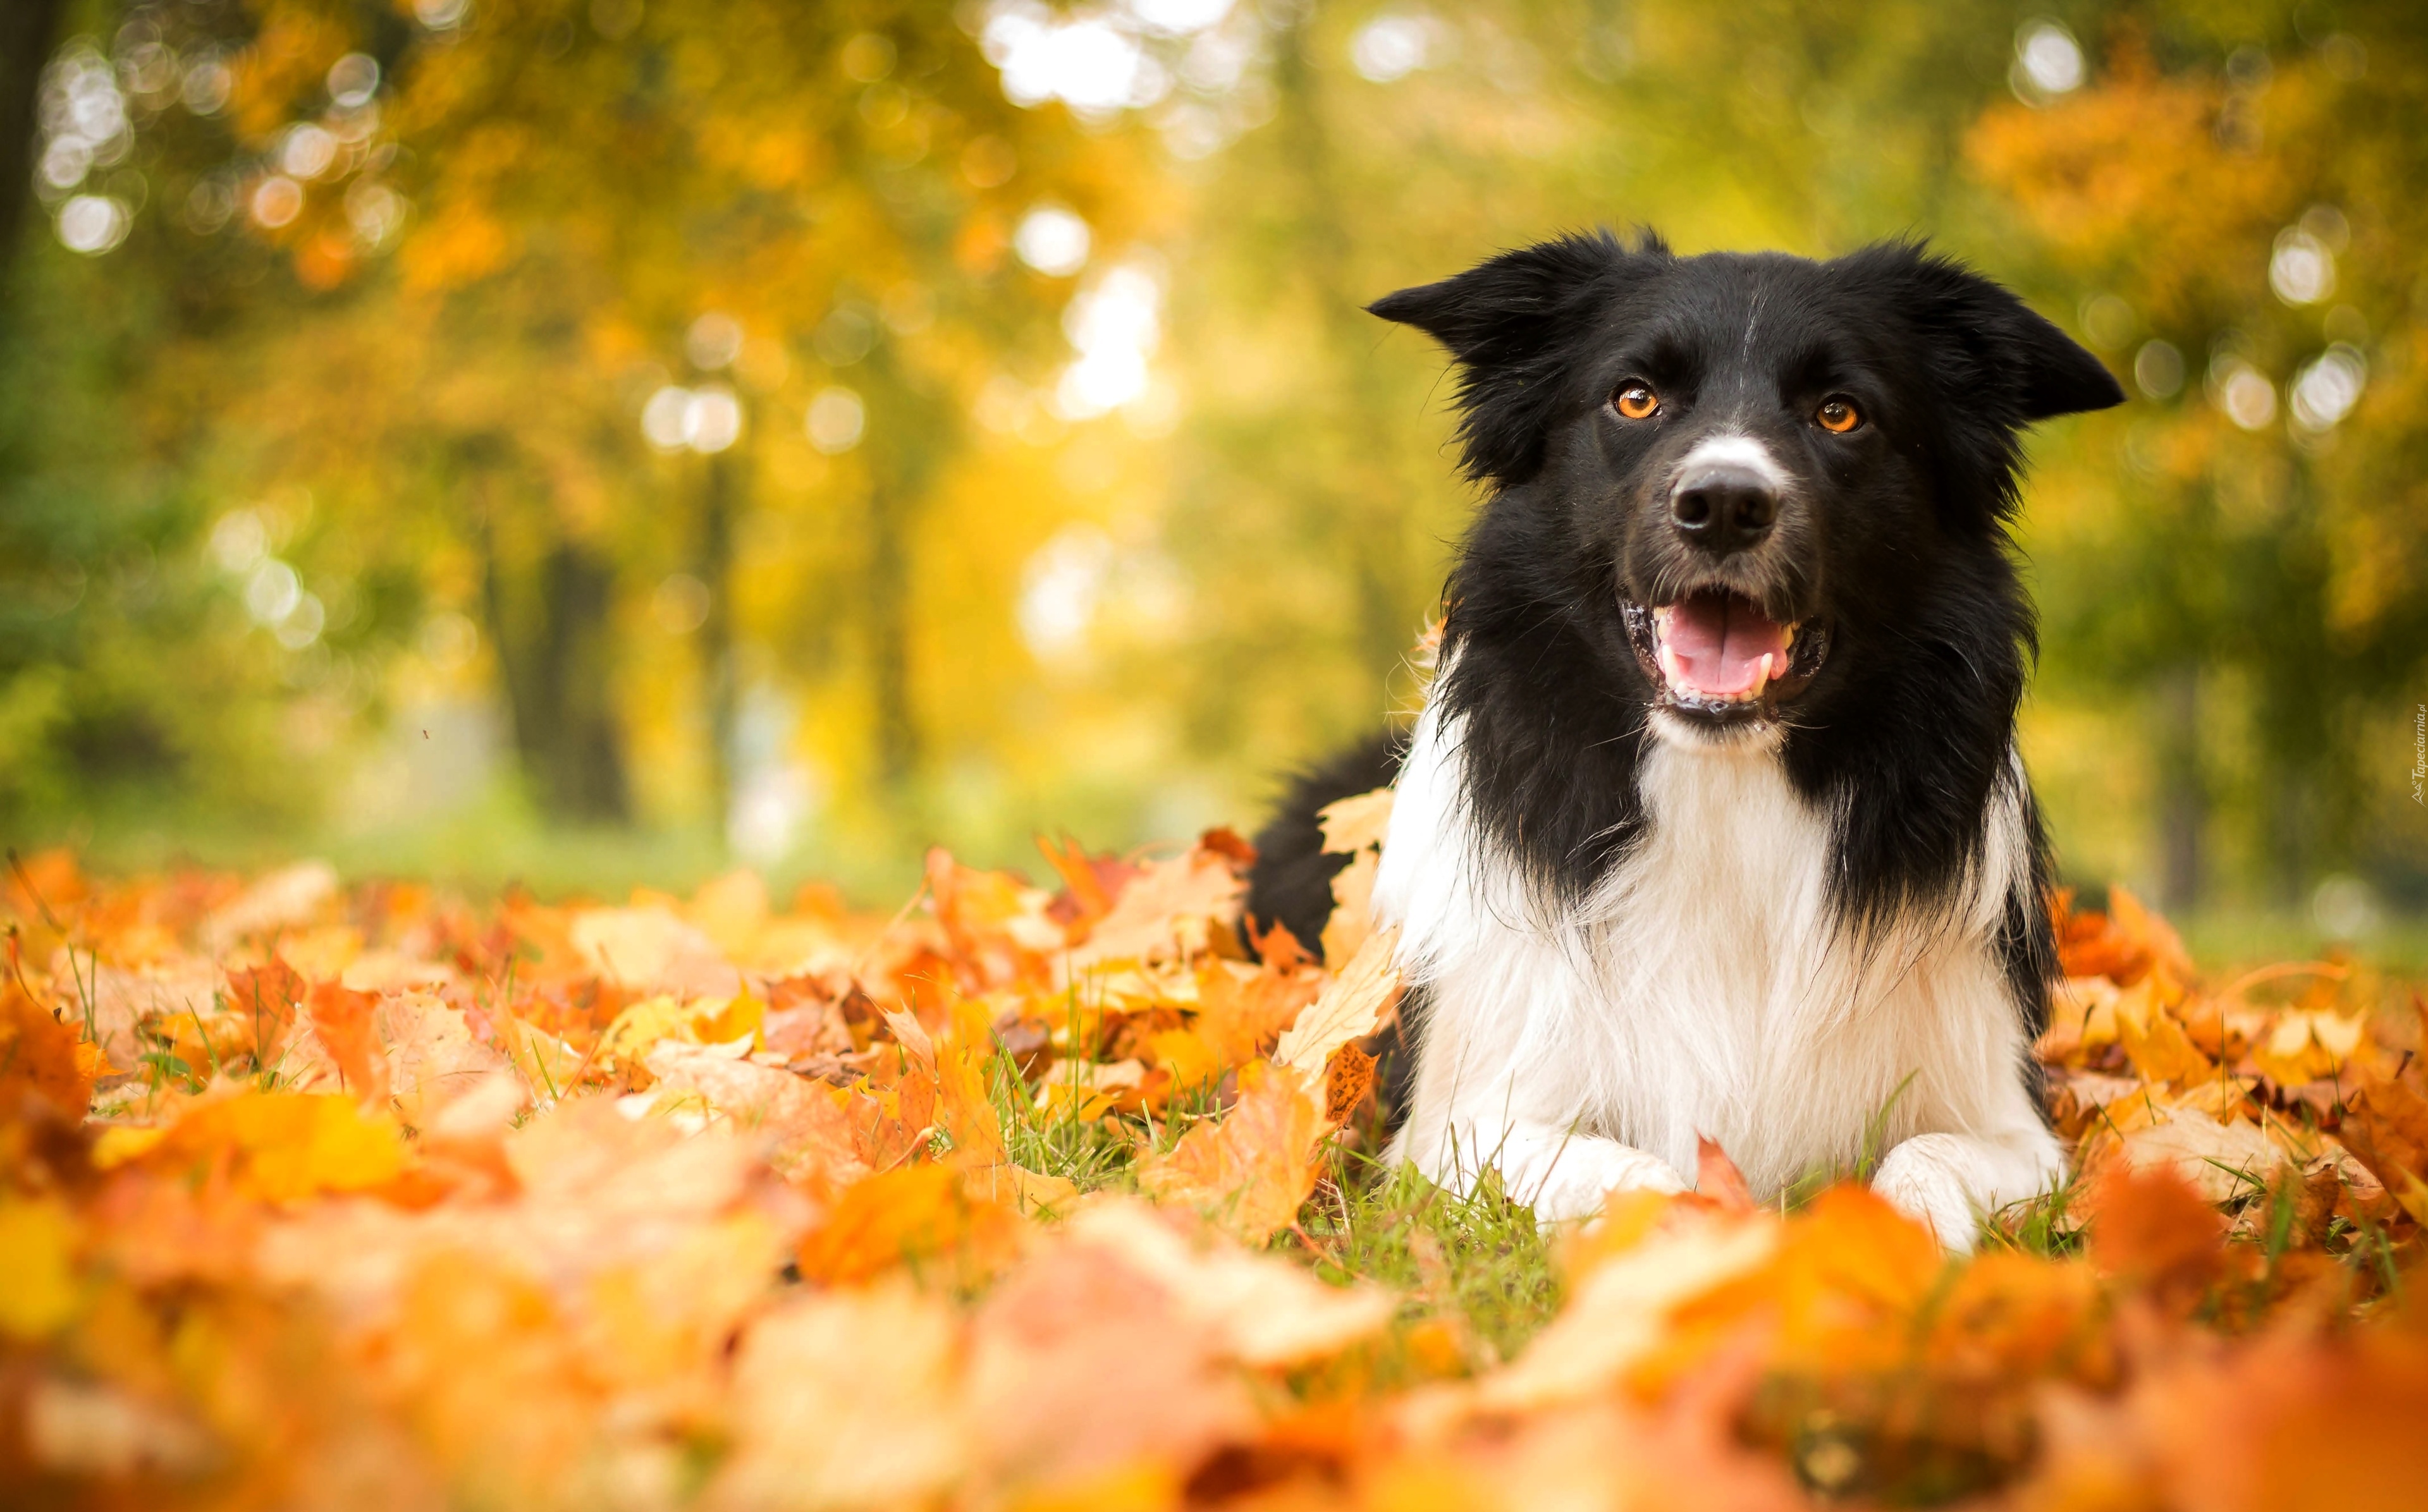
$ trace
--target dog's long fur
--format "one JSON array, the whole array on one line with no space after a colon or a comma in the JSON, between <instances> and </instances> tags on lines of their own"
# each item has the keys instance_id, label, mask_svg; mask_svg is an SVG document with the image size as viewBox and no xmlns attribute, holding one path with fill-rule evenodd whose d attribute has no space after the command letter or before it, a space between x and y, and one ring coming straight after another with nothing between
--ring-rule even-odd
<instances>
[{"instance_id":1,"label":"dog's long fur","mask_svg":"<svg viewBox=\"0 0 2428 1512\"><path fill-rule=\"evenodd\" d=\"M2044 1189L2062 1168L2028 1063L2052 973L2043 839L2012 735L2032 642L2032 616L2009 552L2022 429L2032 420L2122 400L2100 364L2003 289L1911 244L1883 244L1827 264L1779 255L1676 257L1649 234L1632 249L1603 233L1529 247L1373 306L1440 339L1460 366L1465 466L1488 493L1452 577L1440 664L1403 764L1374 902L1378 918L1403 926L1402 961L1425 1005L1398 1156L1463 1189L1487 1165L1549 1218L1590 1214L1613 1186L1680 1187L1697 1168L1698 1136L1717 1139L1764 1197L1808 1174L1883 1152L1875 1185L1954 1244L1969 1244L1977 1215ZM1701 593L1792 638L1793 675L1716 703L1668 675L1665 614ZM1266 837L1249 908L1311 939L1320 927L1305 816L1336 793L1311 783ZM1678 498L1707 477L1761 496L1744 545L1697 529ZM1612 396L1641 382L1660 410L1631 420ZM1843 435L1814 418L1833 399L1862 417Z\"/></svg>"}]
</instances>

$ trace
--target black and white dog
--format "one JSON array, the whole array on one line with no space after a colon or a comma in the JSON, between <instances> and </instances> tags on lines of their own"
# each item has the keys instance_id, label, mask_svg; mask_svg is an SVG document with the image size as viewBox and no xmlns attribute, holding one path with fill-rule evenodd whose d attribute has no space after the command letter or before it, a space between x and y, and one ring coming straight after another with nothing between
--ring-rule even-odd
<instances>
[{"instance_id":1,"label":"black and white dog","mask_svg":"<svg viewBox=\"0 0 2428 1512\"><path fill-rule=\"evenodd\" d=\"M1546 1218L1589 1215L1614 1187L1682 1188L1697 1168L1698 1135L1718 1140L1763 1198L1806 1176L1879 1156L1874 1186L1956 1247L1969 1246L1979 1215L2047 1189L2063 1169L2029 1059L2054 969L2042 832L2012 734L2035 628L2006 531L2018 501L2019 432L2031 420L2120 403L2122 389L2093 357L2001 287L1912 244L1882 244L1828 263L1778 254L1676 256L1649 233L1632 250L1607 233L1553 239L1376 302L1372 313L1430 333L1458 362L1465 469L1489 492L1452 574L1436 675L1404 756L1374 899L1378 920L1397 924L1415 1000L1413 1073L1395 1154L1462 1190L1487 1165ZM1312 940L1329 905L1312 808L1389 778L1370 757L1311 779L1265 836L1249 910Z\"/></svg>"}]
</instances>

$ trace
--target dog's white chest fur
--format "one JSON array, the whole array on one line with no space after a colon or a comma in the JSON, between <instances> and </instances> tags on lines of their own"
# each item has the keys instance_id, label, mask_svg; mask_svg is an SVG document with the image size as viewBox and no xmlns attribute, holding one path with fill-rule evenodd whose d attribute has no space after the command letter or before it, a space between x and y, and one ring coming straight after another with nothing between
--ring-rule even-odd
<instances>
[{"instance_id":1,"label":"dog's white chest fur","mask_svg":"<svg viewBox=\"0 0 2428 1512\"><path fill-rule=\"evenodd\" d=\"M1652 741L1639 773L1649 832L1589 900L1555 913L1474 823L1462 798L1461 732L1428 710L1403 769L1375 895L1378 917L1403 925L1403 963L1429 998L1410 1112L1396 1150L1438 1180L1465 1188L1487 1165L1547 1217L1586 1215L1612 1186L1678 1187L1696 1172L1698 1135L1718 1140L1764 1198L1798 1179L1885 1155L1877 1184L1954 1244L1969 1243L1974 1214L2035 1194L2061 1169L2058 1149L2022 1084L2023 1034L1993 943L2007 899L2028 876L2018 793L1993 804L1981 861L1956 894L1866 935L1841 927L1826 899L1830 824L1794 790L1773 751Z\"/></svg>"}]
</instances>

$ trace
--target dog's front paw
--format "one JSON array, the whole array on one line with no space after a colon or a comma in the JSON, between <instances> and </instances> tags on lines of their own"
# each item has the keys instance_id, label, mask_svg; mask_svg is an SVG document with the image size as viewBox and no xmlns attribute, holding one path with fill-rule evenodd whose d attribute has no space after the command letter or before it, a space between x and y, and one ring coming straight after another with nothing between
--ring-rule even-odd
<instances>
[{"instance_id":1,"label":"dog's front paw","mask_svg":"<svg viewBox=\"0 0 2428 1512\"><path fill-rule=\"evenodd\" d=\"M1979 1221L1979 1207L1965 1176L1973 1162L1968 1142L1960 1136L1928 1132L1909 1138L1891 1150L1873 1178L1873 1189L1897 1209L1929 1226L1946 1250L1966 1254L1973 1248Z\"/></svg>"},{"instance_id":2,"label":"dog's front paw","mask_svg":"<svg viewBox=\"0 0 2428 1512\"><path fill-rule=\"evenodd\" d=\"M1659 1158L1610 1139L1577 1135L1545 1155L1547 1167L1530 1187L1518 1187L1540 1221L1556 1222L1588 1218L1598 1215L1609 1192L1623 1189L1678 1193L1687 1187L1674 1168Z\"/></svg>"}]
</instances>

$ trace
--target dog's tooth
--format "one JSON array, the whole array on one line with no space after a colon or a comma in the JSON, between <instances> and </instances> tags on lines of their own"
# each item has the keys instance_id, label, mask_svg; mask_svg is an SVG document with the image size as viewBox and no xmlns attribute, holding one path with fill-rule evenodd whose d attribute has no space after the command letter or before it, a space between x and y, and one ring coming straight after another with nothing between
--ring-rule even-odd
<instances>
[{"instance_id":1,"label":"dog's tooth","mask_svg":"<svg viewBox=\"0 0 2428 1512\"><path fill-rule=\"evenodd\" d=\"M1657 646L1657 663L1666 681L1674 688L1680 685L1684 679L1673 650L1664 638Z\"/></svg>"},{"instance_id":2,"label":"dog's tooth","mask_svg":"<svg viewBox=\"0 0 2428 1512\"><path fill-rule=\"evenodd\" d=\"M1772 676L1772 668L1775 653L1765 653L1761 659L1756 676L1750 689L1745 696L1748 698L1759 698Z\"/></svg>"}]
</instances>

